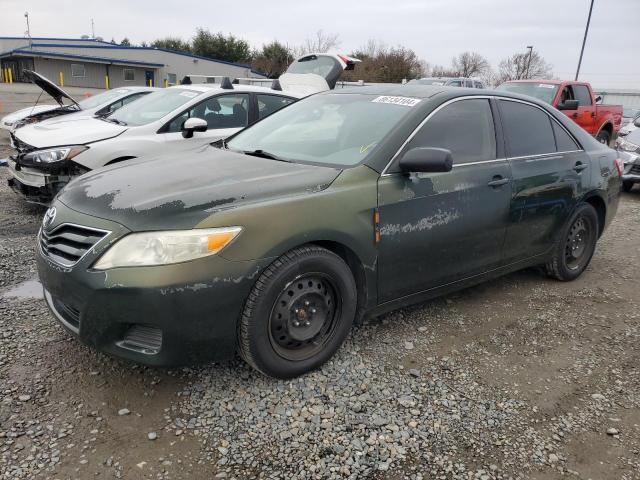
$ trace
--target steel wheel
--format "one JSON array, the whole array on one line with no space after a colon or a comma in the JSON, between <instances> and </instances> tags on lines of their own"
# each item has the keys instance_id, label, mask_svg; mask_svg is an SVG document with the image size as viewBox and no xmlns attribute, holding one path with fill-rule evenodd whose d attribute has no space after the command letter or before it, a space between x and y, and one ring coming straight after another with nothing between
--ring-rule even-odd
<instances>
[{"instance_id":1,"label":"steel wheel","mask_svg":"<svg viewBox=\"0 0 640 480\"><path fill-rule=\"evenodd\" d=\"M270 341L276 353L287 360L301 361L312 357L322 350L334 333L337 320L340 316L342 300L338 294L335 283L330 276L322 273L308 273L298 277L283 289L274 304L269 320L269 331Z\"/></svg>"},{"instance_id":2,"label":"steel wheel","mask_svg":"<svg viewBox=\"0 0 640 480\"><path fill-rule=\"evenodd\" d=\"M589 260L591 254L590 249L595 233L590 224L584 217L580 216L574 221L569 230L565 245L565 259L566 265L569 270L575 270L583 268L584 264Z\"/></svg>"}]
</instances>

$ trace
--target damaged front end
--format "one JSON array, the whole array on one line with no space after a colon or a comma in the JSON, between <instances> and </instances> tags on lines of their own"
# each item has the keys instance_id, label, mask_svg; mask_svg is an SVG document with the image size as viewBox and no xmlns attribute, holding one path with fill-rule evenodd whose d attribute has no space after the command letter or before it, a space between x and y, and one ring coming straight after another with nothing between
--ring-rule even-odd
<instances>
[{"instance_id":1,"label":"damaged front end","mask_svg":"<svg viewBox=\"0 0 640 480\"><path fill-rule=\"evenodd\" d=\"M15 121L11 126L14 131L26 125L34 124L48 119L53 118L71 113L78 112L79 108L75 105L71 105L69 106L65 106L29 115L21 119Z\"/></svg>"},{"instance_id":2,"label":"damaged front end","mask_svg":"<svg viewBox=\"0 0 640 480\"><path fill-rule=\"evenodd\" d=\"M17 193L23 196L27 202L44 205L48 205L61 189L72 179L89 171L84 167L72 161L74 157L89 148L83 145L58 147L49 149L37 149L19 140L12 133L11 138L12 144L16 150L16 154L9 156L8 165L11 177L8 181L8 185Z\"/></svg>"}]
</instances>

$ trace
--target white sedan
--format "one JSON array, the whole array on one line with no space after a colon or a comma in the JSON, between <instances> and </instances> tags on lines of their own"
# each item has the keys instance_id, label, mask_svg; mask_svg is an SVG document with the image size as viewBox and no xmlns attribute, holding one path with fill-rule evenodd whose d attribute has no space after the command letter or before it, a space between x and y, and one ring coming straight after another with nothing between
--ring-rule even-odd
<instances>
[{"instance_id":1,"label":"white sedan","mask_svg":"<svg viewBox=\"0 0 640 480\"><path fill-rule=\"evenodd\" d=\"M227 137L301 98L332 87L343 70L352 68L357 60L340 55L326 54L309 54L295 61L271 88L248 85L234 84L226 77L220 84L188 84L162 89L146 96L106 117L75 119L64 117L26 126L12 133L12 142L18 153L8 159L11 177L8 185L34 203L48 204L58 191L74 177L91 170L140 157L172 153L186 154L190 151L206 148L210 143Z\"/></svg>"},{"instance_id":2,"label":"white sedan","mask_svg":"<svg viewBox=\"0 0 640 480\"><path fill-rule=\"evenodd\" d=\"M24 75L56 101L58 105L46 104L36 104L11 113L3 117L0 121L0 128L7 130L14 130L23 126L65 115L72 115L68 118L79 118L108 115L123 106L137 99L146 94L159 89L151 87L123 87L110 90L89 97L78 102L66 92L45 77L33 71L25 70Z\"/></svg>"}]
</instances>

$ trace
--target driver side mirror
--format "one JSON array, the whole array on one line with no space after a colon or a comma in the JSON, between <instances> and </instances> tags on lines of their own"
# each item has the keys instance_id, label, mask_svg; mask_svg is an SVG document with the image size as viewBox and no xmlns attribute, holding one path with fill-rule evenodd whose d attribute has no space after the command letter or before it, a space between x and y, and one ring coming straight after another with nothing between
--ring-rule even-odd
<instances>
[{"instance_id":1,"label":"driver side mirror","mask_svg":"<svg viewBox=\"0 0 640 480\"><path fill-rule=\"evenodd\" d=\"M557 105L557 109L560 110L577 110L580 103L576 100L565 100L564 102Z\"/></svg>"},{"instance_id":2,"label":"driver side mirror","mask_svg":"<svg viewBox=\"0 0 640 480\"><path fill-rule=\"evenodd\" d=\"M425 173L448 172L452 170L453 162L451 151L439 148L413 148L405 153L399 162L399 167L401 171L409 173Z\"/></svg>"},{"instance_id":3,"label":"driver side mirror","mask_svg":"<svg viewBox=\"0 0 640 480\"><path fill-rule=\"evenodd\" d=\"M182 134L183 138L192 138L195 132L203 132L207 131L208 127L206 120L199 118L188 118L184 123L182 127Z\"/></svg>"},{"instance_id":4,"label":"driver side mirror","mask_svg":"<svg viewBox=\"0 0 640 480\"><path fill-rule=\"evenodd\" d=\"M636 127L640 128L640 116L638 117L633 121L635 122L633 122Z\"/></svg>"},{"instance_id":5,"label":"driver side mirror","mask_svg":"<svg viewBox=\"0 0 640 480\"><path fill-rule=\"evenodd\" d=\"M602 100L602 96L598 95L595 99L595 103L600 103Z\"/></svg>"}]
</instances>

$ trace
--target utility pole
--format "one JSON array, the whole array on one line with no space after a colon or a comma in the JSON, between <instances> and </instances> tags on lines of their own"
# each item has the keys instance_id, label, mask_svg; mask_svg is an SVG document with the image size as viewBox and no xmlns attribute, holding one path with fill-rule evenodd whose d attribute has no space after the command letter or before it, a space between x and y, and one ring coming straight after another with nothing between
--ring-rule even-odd
<instances>
[{"instance_id":1,"label":"utility pole","mask_svg":"<svg viewBox=\"0 0 640 480\"><path fill-rule=\"evenodd\" d=\"M30 32L29 16L28 12L25 12L24 15L26 19L27 29L26 33L28 38L29 43L29 47L32 48L32 40Z\"/></svg>"},{"instance_id":2,"label":"utility pole","mask_svg":"<svg viewBox=\"0 0 640 480\"><path fill-rule=\"evenodd\" d=\"M527 46L527 49L529 49L528 61L527 63L526 74L525 78L528 79L529 79L529 72L532 55L533 46Z\"/></svg>"},{"instance_id":3,"label":"utility pole","mask_svg":"<svg viewBox=\"0 0 640 480\"><path fill-rule=\"evenodd\" d=\"M94 19L92 17L91 22L91 27L92 35L92 39L95 39L94 23Z\"/></svg>"},{"instance_id":4,"label":"utility pole","mask_svg":"<svg viewBox=\"0 0 640 480\"><path fill-rule=\"evenodd\" d=\"M589 12L587 21L581 50L579 60L575 77L575 81L577 81L579 76L580 69L586 42L593 8L594 0L591 0Z\"/></svg>"}]
</instances>

